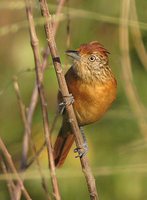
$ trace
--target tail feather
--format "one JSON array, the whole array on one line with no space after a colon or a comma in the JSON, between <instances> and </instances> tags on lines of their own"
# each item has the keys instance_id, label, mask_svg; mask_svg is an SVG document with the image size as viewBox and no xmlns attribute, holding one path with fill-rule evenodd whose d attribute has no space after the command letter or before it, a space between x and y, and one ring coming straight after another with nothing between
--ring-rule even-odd
<instances>
[{"instance_id":1,"label":"tail feather","mask_svg":"<svg viewBox=\"0 0 147 200\"><path fill-rule=\"evenodd\" d=\"M56 140L54 147L54 156L55 166L58 167L62 166L67 156L72 145L74 141L74 135L69 133L66 134L61 131L63 131L62 128L61 128Z\"/></svg>"}]
</instances>

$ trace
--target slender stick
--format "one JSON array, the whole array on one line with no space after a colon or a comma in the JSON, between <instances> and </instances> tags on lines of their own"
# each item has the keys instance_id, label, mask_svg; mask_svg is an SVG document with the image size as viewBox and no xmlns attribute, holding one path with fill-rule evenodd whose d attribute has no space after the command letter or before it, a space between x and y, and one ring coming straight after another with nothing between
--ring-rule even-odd
<instances>
[{"instance_id":1,"label":"slender stick","mask_svg":"<svg viewBox=\"0 0 147 200\"><path fill-rule=\"evenodd\" d=\"M144 44L143 41L140 28L137 14L135 0L131 0L131 10L130 14L131 20L136 22L136 25L135 26L131 26L131 32L134 43L135 48L137 52L141 62L145 69L146 71L147 69L147 52Z\"/></svg>"},{"instance_id":2,"label":"slender stick","mask_svg":"<svg viewBox=\"0 0 147 200\"><path fill-rule=\"evenodd\" d=\"M27 135L29 136L30 140L29 139L31 146L31 148L34 154L36 163L37 163L38 170L41 178L43 188L47 199L49 200L50 198L48 189L46 181L44 175L43 175L39 160L40 159L36 156L37 152L36 147L31 137L31 130L29 125L28 124L26 116L25 107L25 106L22 100L20 93L19 86L17 80L16 76L15 78L14 76L14 87L18 101L19 106L22 120L25 128L26 131L27 129ZM17 189L18 191L18 188Z\"/></svg>"},{"instance_id":3,"label":"slender stick","mask_svg":"<svg viewBox=\"0 0 147 200\"><path fill-rule=\"evenodd\" d=\"M0 149L2 150L3 154L5 157L7 161L8 165L9 166L11 170L14 174L16 178L16 179L20 185L22 191L24 195L27 200L31 200L31 198L24 185L22 180L21 179L21 178L18 173L16 169L10 154L9 153L6 147L1 138L0 136Z\"/></svg>"},{"instance_id":4,"label":"slender stick","mask_svg":"<svg viewBox=\"0 0 147 200\"><path fill-rule=\"evenodd\" d=\"M15 200L16 199L14 189L15 191L15 186L14 182L11 177L8 176L8 170L4 161L1 155L0 156L0 164L2 171L5 175L6 177L7 185L11 200Z\"/></svg>"},{"instance_id":5,"label":"slender stick","mask_svg":"<svg viewBox=\"0 0 147 200\"><path fill-rule=\"evenodd\" d=\"M53 153L50 136L49 123L48 119L47 104L44 92L43 81L42 68L39 51L39 44L38 39L36 33L35 27L32 10L31 3L31 1L30 0L26 0L26 12L29 24L29 29L31 42L32 48L34 55L35 66L37 83L38 86L38 90L41 104L43 120L44 130L46 144L47 148L48 158L49 167L50 167L51 178L53 189L54 195L56 200L61 200L59 192L57 179L55 173L55 167L54 162Z\"/></svg>"},{"instance_id":6,"label":"slender stick","mask_svg":"<svg viewBox=\"0 0 147 200\"><path fill-rule=\"evenodd\" d=\"M38 98L38 89L36 81L34 87L32 94L30 103L27 114L27 121L30 128L31 129L32 124L32 120L36 106L37 106ZM29 145L28 146L29 141L29 137L27 133L27 131L25 128L24 133L23 144L22 151L21 168L22 169L26 167L27 155L28 155ZM47 61L49 54L49 50L48 46L47 46L44 51L43 56L42 67L42 71L44 71L46 67L47 63ZM64 4L66 0L60 0L57 8L56 15L58 15L60 14ZM54 22L54 35L55 35L57 30L59 26L59 22L58 20Z\"/></svg>"},{"instance_id":7,"label":"slender stick","mask_svg":"<svg viewBox=\"0 0 147 200\"><path fill-rule=\"evenodd\" d=\"M58 54L56 45L54 37L52 24L51 21L51 16L49 12L48 7L46 0L39 0L40 2L40 6L42 14L45 18L45 30L48 43L54 66L57 76L59 87L66 105L66 109L68 114L69 120L70 124L71 122L71 127L75 136L75 141L78 148L82 148L82 142L83 144L80 132L75 115L73 108L73 106L68 104L67 101L68 101L69 93L65 79L64 75L63 74L60 59ZM96 187L95 180L90 167L89 164L87 156L84 156L80 159L81 163L82 169L86 179L90 197L93 200L98 199L98 196Z\"/></svg>"},{"instance_id":8,"label":"slender stick","mask_svg":"<svg viewBox=\"0 0 147 200\"><path fill-rule=\"evenodd\" d=\"M32 95L30 103L27 114L27 123L30 129L31 129L32 124L32 120L33 116L38 100L38 89L36 83L35 84L34 89ZM26 128L24 131L23 137L22 152L21 165L20 167L21 169L25 169L26 165L27 158L29 147L29 136L28 131Z\"/></svg>"},{"instance_id":9,"label":"slender stick","mask_svg":"<svg viewBox=\"0 0 147 200\"><path fill-rule=\"evenodd\" d=\"M26 168L30 167L32 165L36 158L37 157L40 155L45 148L46 147L46 143L44 142L41 146L39 150L36 152L35 156L31 158L27 164ZM57 112L52 123L52 124L50 131L51 136L52 134L52 133L56 124L59 114L58 110Z\"/></svg>"},{"instance_id":10,"label":"slender stick","mask_svg":"<svg viewBox=\"0 0 147 200\"><path fill-rule=\"evenodd\" d=\"M133 76L131 63L131 59L129 53L129 31L128 24L130 8L130 0L123 0L122 2L121 9L122 7L120 26L120 47L122 56L121 57L122 76L124 80L123 82L124 84L124 88L131 108L134 113L137 120L137 122L141 132L145 139L147 138L147 131L146 114L146 110L139 97L137 90L133 81Z\"/></svg>"}]
</instances>

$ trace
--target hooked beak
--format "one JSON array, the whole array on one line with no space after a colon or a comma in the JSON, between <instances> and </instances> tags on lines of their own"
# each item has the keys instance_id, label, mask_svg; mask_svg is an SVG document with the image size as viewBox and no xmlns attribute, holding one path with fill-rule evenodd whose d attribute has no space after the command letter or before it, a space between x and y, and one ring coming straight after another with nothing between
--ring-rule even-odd
<instances>
[{"instance_id":1,"label":"hooked beak","mask_svg":"<svg viewBox=\"0 0 147 200\"><path fill-rule=\"evenodd\" d=\"M64 53L67 53L65 54L71 57L76 60L80 60L80 56L78 51L74 50L68 50Z\"/></svg>"}]
</instances>

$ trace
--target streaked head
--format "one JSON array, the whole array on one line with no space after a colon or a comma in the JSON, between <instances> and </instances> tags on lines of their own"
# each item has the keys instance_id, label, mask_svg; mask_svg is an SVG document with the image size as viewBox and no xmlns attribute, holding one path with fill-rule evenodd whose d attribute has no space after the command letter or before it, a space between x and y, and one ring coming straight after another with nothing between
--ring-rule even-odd
<instances>
[{"instance_id":1,"label":"streaked head","mask_svg":"<svg viewBox=\"0 0 147 200\"><path fill-rule=\"evenodd\" d=\"M95 78L99 78L100 79L101 74L105 71L107 70L112 71L107 68L109 68L108 63L108 56L109 52L99 43L96 41L94 41L87 44L82 44L78 49L74 50L70 50L66 51L66 54L71 57L73 58L73 67L78 75L82 78L87 79L89 79L89 77L93 79Z\"/></svg>"}]
</instances>

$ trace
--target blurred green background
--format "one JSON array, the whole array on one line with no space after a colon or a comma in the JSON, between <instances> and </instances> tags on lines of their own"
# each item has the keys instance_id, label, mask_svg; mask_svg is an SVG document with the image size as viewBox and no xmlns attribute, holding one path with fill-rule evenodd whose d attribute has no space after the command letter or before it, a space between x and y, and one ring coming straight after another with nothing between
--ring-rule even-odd
<instances>
[{"instance_id":1,"label":"blurred green background","mask_svg":"<svg viewBox=\"0 0 147 200\"><path fill-rule=\"evenodd\" d=\"M85 131L89 146L89 150L88 155L93 172L95 176L98 190L101 200L147 200L147 191L146 187L147 183L147 145L139 127L137 118L132 110L124 89L124 80L122 75L121 58L121 53L119 45L119 23L122 7L122 0L73 0L68 0L69 8L65 3L66 8L63 11L65 15L59 26L56 36L57 45L65 71L70 65L71 61L65 57L64 51L68 48L75 49L81 44L96 40L103 44L110 53L110 65L117 78L118 88L117 99L111 108L107 113L99 122L85 127ZM1 1L0 2L0 135L7 146L17 167L19 167L21 156L21 151L24 127L20 116L19 109L12 81L13 76L17 75L23 101L27 107L29 104L35 80L34 61L30 41L28 29L26 25L26 17L25 8L22 1ZM84 200L89 199L87 188L78 159L75 159L73 151L71 151L63 167L57 170L61 194L64 200ZM133 77L133 83L137 88L138 95L144 106L147 106L147 84L146 71L140 60L136 51L130 33L130 53L132 65ZM45 72L44 84L48 105L50 123L52 123L56 109L57 82L53 66L49 57L48 64L49 68ZM35 163L25 172L25 182L32 199L46 199L42 189L40 177ZM42 143L44 139L42 124L42 119L40 105L38 105L33 119L33 125L32 130L33 138L38 148ZM40 24L40 13L38 1L35 1L34 12L37 32L40 44L40 49L41 53L46 45L46 40L44 32L43 24ZM136 4L139 21L146 25L147 17L146 9L147 5L147 0L139 0ZM10 199L4 178L1 174L0 176L0 199L5 200ZM42 169L49 183L49 173L47 169L47 156L45 150L40 157ZM146 47L147 44L147 30L145 27L141 30L143 42ZM56 9L57 1L48 1L52 14ZM53 133L53 141L60 127L60 118ZM70 29L69 36L67 33L68 15L70 19L69 23ZM70 36L70 43L66 40Z\"/></svg>"}]
</instances>

